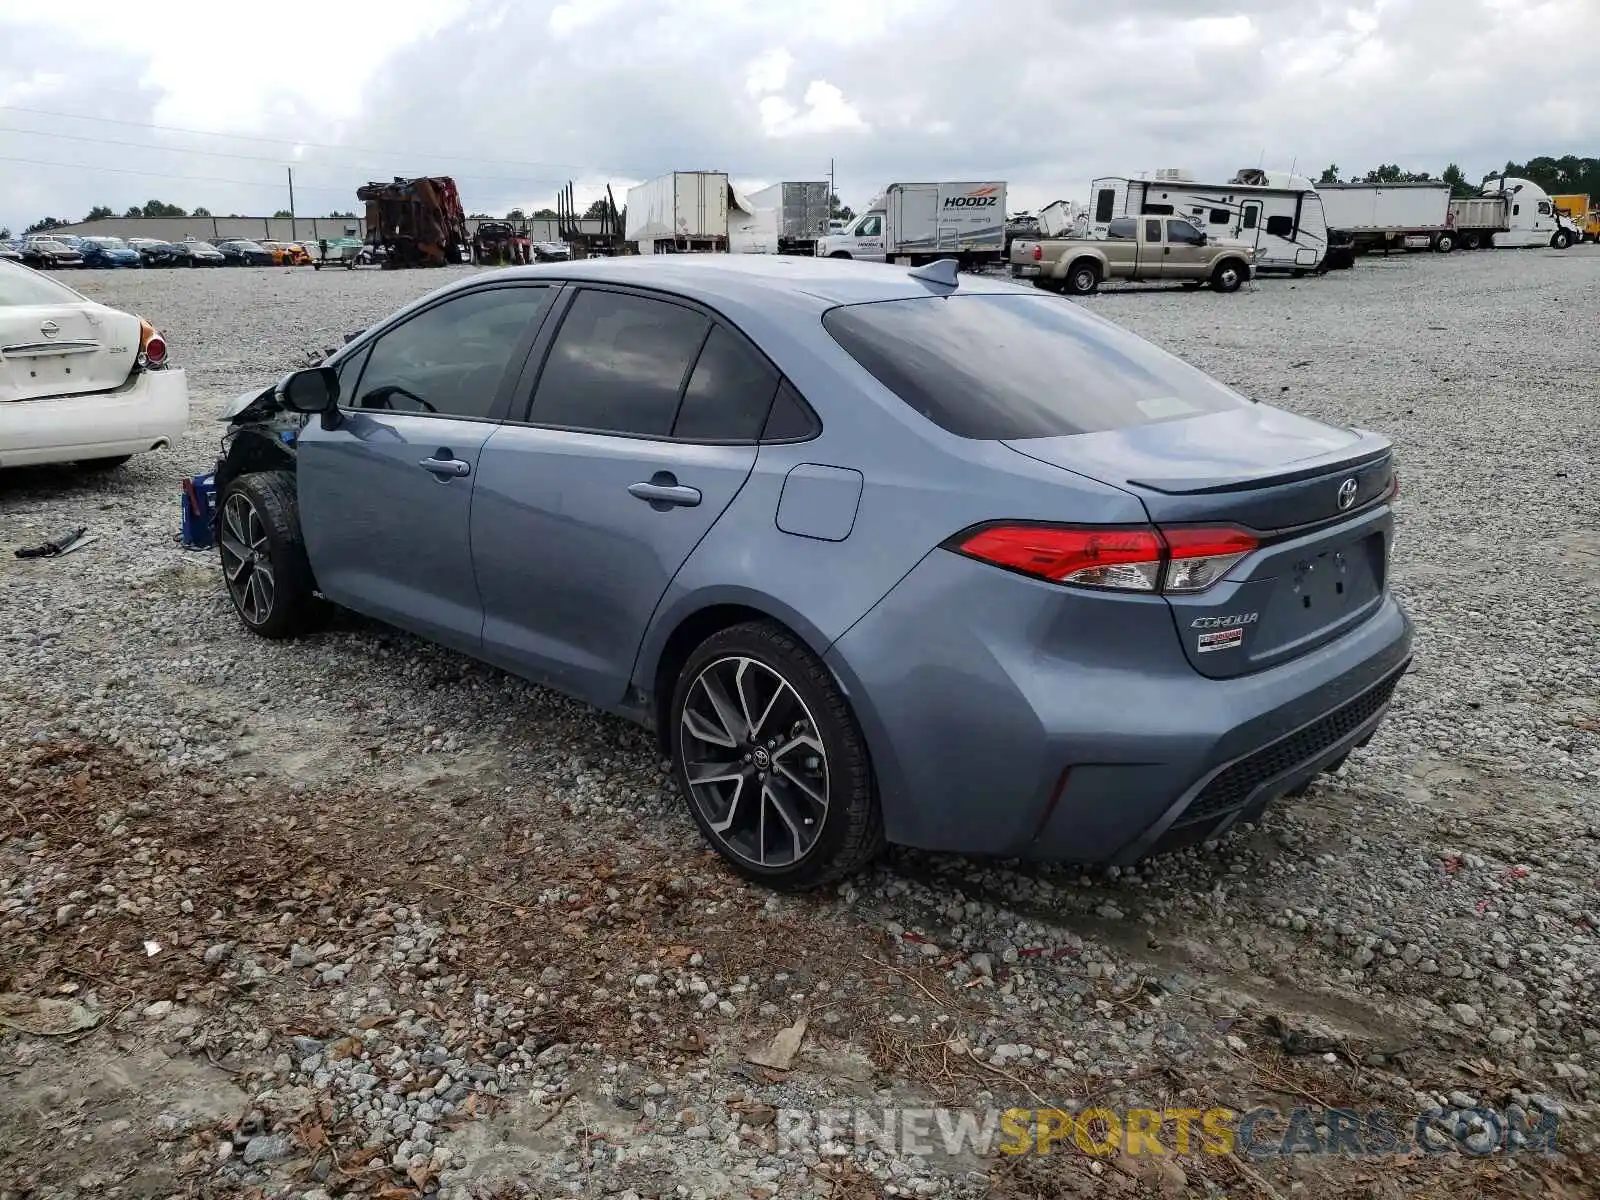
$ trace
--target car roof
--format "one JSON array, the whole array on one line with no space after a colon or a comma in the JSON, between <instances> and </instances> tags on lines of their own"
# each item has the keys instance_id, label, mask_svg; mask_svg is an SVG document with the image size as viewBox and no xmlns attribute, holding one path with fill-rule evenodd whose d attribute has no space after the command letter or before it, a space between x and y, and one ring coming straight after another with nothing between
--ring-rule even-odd
<instances>
[{"instance_id":1,"label":"car roof","mask_svg":"<svg viewBox=\"0 0 1600 1200\"><path fill-rule=\"evenodd\" d=\"M909 268L844 260L774 255L713 254L684 254L585 259L571 262L513 267L493 274L497 277L538 279L547 278L663 289L716 308L727 302L737 306L760 303L763 296L781 292L792 301L797 295L810 298L818 310L842 305L950 294L945 287L914 278ZM1034 291L997 278L962 273L956 291L960 294L1003 294Z\"/></svg>"}]
</instances>

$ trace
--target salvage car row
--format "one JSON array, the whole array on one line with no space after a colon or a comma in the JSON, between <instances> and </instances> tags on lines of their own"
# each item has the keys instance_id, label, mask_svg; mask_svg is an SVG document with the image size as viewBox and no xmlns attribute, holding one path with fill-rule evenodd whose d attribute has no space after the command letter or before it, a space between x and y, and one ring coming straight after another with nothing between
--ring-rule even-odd
<instances>
[{"instance_id":1,"label":"salvage car row","mask_svg":"<svg viewBox=\"0 0 1600 1200\"><path fill-rule=\"evenodd\" d=\"M314 260L302 243L232 239L211 243L192 239L170 242L148 238L88 237L35 235L11 244L0 243L0 259L11 259L41 270L87 267L107 269L154 267L267 266L308 265Z\"/></svg>"}]
</instances>

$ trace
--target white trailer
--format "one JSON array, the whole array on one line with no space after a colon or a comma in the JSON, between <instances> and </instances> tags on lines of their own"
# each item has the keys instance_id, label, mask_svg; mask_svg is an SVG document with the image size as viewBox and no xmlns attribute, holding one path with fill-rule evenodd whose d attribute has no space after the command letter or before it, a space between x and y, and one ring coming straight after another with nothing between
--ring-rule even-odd
<instances>
[{"instance_id":1,"label":"white trailer","mask_svg":"<svg viewBox=\"0 0 1600 1200\"><path fill-rule=\"evenodd\" d=\"M817 256L900 262L915 266L941 258L957 258L964 267L1000 260L1005 255L1006 183L992 182L890 183L872 206L841 233L825 237L817 243Z\"/></svg>"},{"instance_id":2,"label":"white trailer","mask_svg":"<svg viewBox=\"0 0 1600 1200\"><path fill-rule=\"evenodd\" d=\"M1334 236L1349 240L1358 252L1379 249L1434 249L1445 253L1455 248L1458 239L1450 219L1451 185L1440 182L1375 184L1324 184L1317 187L1322 199L1327 227Z\"/></svg>"},{"instance_id":3,"label":"white trailer","mask_svg":"<svg viewBox=\"0 0 1600 1200\"><path fill-rule=\"evenodd\" d=\"M634 244L639 254L703 251L724 251L728 249L730 193L728 175L722 171L673 172L628 189L626 204L625 241Z\"/></svg>"},{"instance_id":4,"label":"white trailer","mask_svg":"<svg viewBox=\"0 0 1600 1200\"><path fill-rule=\"evenodd\" d=\"M744 196L734 191L735 207L730 211L729 232L729 250L738 253L813 255L817 240L827 232L831 211L831 190L826 182L791 182L778 183Z\"/></svg>"},{"instance_id":5,"label":"white trailer","mask_svg":"<svg viewBox=\"0 0 1600 1200\"><path fill-rule=\"evenodd\" d=\"M1177 169L1157 170L1153 179L1105 178L1092 182L1088 233L1103 238L1112 219L1144 215L1174 215L1186 217L1209 236L1240 241L1255 247L1255 272L1291 272L1299 276L1322 267L1328 252L1328 230L1321 196L1308 178L1291 174L1244 168L1226 183L1197 182L1189 172Z\"/></svg>"},{"instance_id":6,"label":"white trailer","mask_svg":"<svg viewBox=\"0 0 1600 1200\"><path fill-rule=\"evenodd\" d=\"M1482 246L1489 248L1548 247L1563 249L1581 240L1581 232L1571 219L1556 209L1549 194L1532 181L1514 177L1496 177L1485 181L1480 198L1451 201L1451 220L1462 247L1470 249Z\"/></svg>"}]
</instances>

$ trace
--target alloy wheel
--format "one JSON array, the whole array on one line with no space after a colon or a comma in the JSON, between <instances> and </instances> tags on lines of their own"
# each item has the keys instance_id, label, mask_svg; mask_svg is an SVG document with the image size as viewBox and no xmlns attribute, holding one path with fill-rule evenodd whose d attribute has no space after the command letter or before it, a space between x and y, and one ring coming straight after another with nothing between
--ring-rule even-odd
<instances>
[{"instance_id":1,"label":"alloy wheel","mask_svg":"<svg viewBox=\"0 0 1600 1200\"><path fill-rule=\"evenodd\" d=\"M243 619L252 626L261 626L271 617L277 590L265 523L248 496L235 492L224 503L219 541L223 571L230 596Z\"/></svg>"},{"instance_id":2,"label":"alloy wheel","mask_svg":"<svg viewBox=\"0 0 1600 1200\"><path fill-rule=\"evenodd\" d=\"M775 669L751 657L729 656L709 663L691 683L682 707L680 747L681 763L690 796L711 835L732 855L760 868L778 869L796 865L814 848L830 808L828 760L813 717L794 687Z\"/></svg>"}]
</instances>

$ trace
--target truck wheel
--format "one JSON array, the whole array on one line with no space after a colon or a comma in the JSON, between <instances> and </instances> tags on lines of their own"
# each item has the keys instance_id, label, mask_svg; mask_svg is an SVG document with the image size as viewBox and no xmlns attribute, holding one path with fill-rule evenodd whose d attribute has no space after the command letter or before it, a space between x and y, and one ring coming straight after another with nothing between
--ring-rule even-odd
<instances>
[{"instance_id":1,"label":"truck wheel","mask_svg":"<svg viewBox=\"0 0 1600 1200\"><path fill-rule=\"evenodd\" d=\"M1065 288L1063 281L1047 277L1037 277L1032 281L1035 287L1053 294L1061 294Z\"/></svg>"},{"instance_id":2,"label":"truck wheel","mask_svg":"<svg viewBox=\"0 0 1600 1200\"><path fill-rule=\"evenodd\" d=\"M1212 276L1211 285L1214 290L1223 293L1229 293L1237 291L1243 283L1243 272L1236 261L1224 261L1218 265Z\"/></svg>"},{"instance_id":3,"label":"truck wheel","mask_svg":"<svg viewBox=\"0 0 1600 1200\"><path fill-rule=\"evenodd\" d=\"M292 638L310 629L318 612L313 579L299 524L295 476L287 470L245 474L228 483L219 499L216 537L226 590L242 621L253 633L272 639Z\"/></svg>"},{"instance_id":4,"label":"truck wheel","mask_svg":"<svg viewBox=\"0 0 1600 1200\"><path fill-rule=\"evenodd\" d=\"M1435 248L1438 253L1450 253L1455 247L1455 240L1453 234L1446 232L1438 235L1435 242Z\"/></svg>"},{"instance_id":5,"label":"truck wheel","mask_svg":"<svg viewBox=\"0 0 1600 1200\"><path fill-rule=\"evenodd\" d=\"M1552 247L1558 250L1565 250L1571 243L1570 235L1564 230L1558 230L1553 237L1551 241Z\"/></svg>"},{"instance_id":6,"label":"truck wheel","mask_svg":"<svg viewBox=\"0 0 1600 1200\"><path fill-rule=\"evenodd\" d=\"M1096 292L1100 283L1100 273L1097 265L1091 260L1083 260L1072 265L1066 279L1066 289L1075 295L1088 295Z\"/></svg>"},{"instance_id":7,"label":"truck wheel","mask_svg":"<svg viewBox=\"0 0 1600 1200\"><path fill-rule=\"evenodd\" d=\"M834 251L827 256L832 259L843 259L847 260L852 258L851 253L844 251Z\"/></svg>"},{"instance_id":8,"label":"truck wheel","mask_svg":"<svg viewBox=\"0 0 1600 1200\"><path fill-rule=\"evenodd\" d=\"M1464 250L1474 250L1479 248L1480 242L1479 235L1475 232L1469 231L1461 234L1461 245Z\"/></svg>"}]
</instances>

